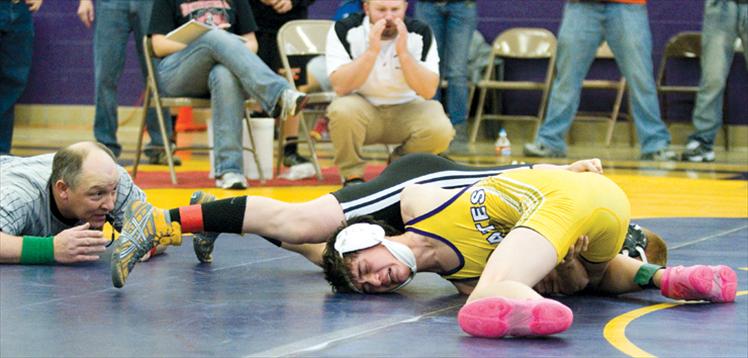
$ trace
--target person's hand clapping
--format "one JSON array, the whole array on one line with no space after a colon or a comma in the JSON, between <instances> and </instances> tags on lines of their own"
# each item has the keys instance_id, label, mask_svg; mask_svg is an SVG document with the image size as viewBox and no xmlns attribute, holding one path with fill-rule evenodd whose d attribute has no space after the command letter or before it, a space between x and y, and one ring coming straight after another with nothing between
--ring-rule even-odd
<instances>
[{"instance_id":1,"label":"person's hand clapping","mask_svg":"<svg viewBox=\"0 0 748 358\"><path fill-rule=\"evenodd\" d=\"M371 26L369 37L369 50L377 54L381 51L381 38L386 26L386 19L380 19Z\"/></svg>"},{"instance_id":2,"label":"person's hand clapping","mask_svg":"<svg viewBox=\"0 0 748 358\"><path fill-rule=\"evenodd\" d=\"M396 40L396 51L399 56L408 53L408 42L407 44L408 37L408 33L407 28L404 23L402 19L396 17L393 21L396 27L398 36Z\"/></svg>"}]
</instances>

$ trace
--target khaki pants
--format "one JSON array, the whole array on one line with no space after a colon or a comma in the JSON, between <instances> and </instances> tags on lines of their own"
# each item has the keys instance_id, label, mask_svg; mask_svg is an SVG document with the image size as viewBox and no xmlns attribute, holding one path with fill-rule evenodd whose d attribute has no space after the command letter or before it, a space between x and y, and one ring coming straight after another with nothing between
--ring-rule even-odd
<instances>
[{"instance_id":1,"label":"khaki pants","mask_svg":"<svg viewBox=\"0 0 748 358\"><path fill-rule=\"evenodd\" d=\"M375 106L359 95L354 94L334 99L326 111L329 119L329 133L335 149L335 163L344 179L353 176L363 176L365 163L362 157L361 147L370 144L400 144L402 154L421 152L437 154L445 151L454 135L454 130L439 101L418 99L404 104Z\"/></svg>"}]
</instances>

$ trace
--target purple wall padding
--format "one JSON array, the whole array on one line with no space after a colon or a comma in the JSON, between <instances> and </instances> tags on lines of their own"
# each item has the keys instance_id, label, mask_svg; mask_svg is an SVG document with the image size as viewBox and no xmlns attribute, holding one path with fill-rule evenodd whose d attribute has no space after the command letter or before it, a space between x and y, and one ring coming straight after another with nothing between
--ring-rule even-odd
<instances>
[{"instance_id":1,"label":"purple wall padding","mask_svg":"<svg viewBox=\"0 0 748 358\"><path fill-rule=\"evenodd\" d=\"M45 1L41 9L34 17L36 32L31 78L21 103L49 104L93 104L93 79L92 30L84 27L76 16L78 0ZM502 31L514 27L542 27L557 33L562 14L564 0L477 0L479 15L479 29L489 42ZM700 31L703 10L703 0L658 0L649 2L648 9L654 44L654 65L658 66L663 48L668 38L681 31ZM748 124L748 74L743 56L736 56L728 83L728 123ZM122 106L139 104L143 83L132 40L129 45L125 69L119 85L119 102ZM668 109L671 117L689 121L692 102L692 98L673 96ZM530 112L535 104L531 97L508 94L503 101L507 112ZM698 81L698 67L691 63L675 63L670 68L674 80L686 82ZM317 0L310 10L310 18L332 18L339 0ZM518 64L514 66L510 63L507 67L507 76L542 75L543 64ZM598 94L584 95L580 109L596 109L599 105ZM618 75L614 64L603 64L592 70L610 78Z\"/></svg>"}]
</instances>

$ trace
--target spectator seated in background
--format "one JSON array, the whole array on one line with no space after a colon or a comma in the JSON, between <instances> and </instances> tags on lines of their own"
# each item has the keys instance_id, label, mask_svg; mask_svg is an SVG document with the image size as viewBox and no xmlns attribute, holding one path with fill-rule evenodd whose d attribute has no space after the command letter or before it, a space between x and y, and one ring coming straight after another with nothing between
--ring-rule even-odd
<instances>
[{"instance_id":1,"label":"spectator seated in background","mask_svg":"<svg viewBox=\"0 0 748 358\"><path fill-rule=\"evenodd\" d=\"M404 18L408 3L403 0L373 0L363 2L364 14L354 14L335 23L328 34L326 53L326 66L331 84L338 96L328 107L330 137L335 148L335 163L339 169L344 185L362 182L365 162L362 156L362 146L375 143L398 144L391 156L391 160L404 154L417 152L440 153L446 150L455 132L439 101L431 100L439 85L439 77L437 45L428 26L420 21Z\"/></svg>"},{"instance_id":2,"label":"spectator seated in background","mask_svg":"<svg viewBox=\"0 0 748 358\"><path fill-rule=\"evenodd\" d=\"M149 32L152 36L153 50L156 55L162 58L156 69L162 91L168 96L186 96L197 97L210 95L213 115L216 186L225 189L242 189L247 187L242 158L242 122L245 100L250 97L258 101L264 111L275 117L286 119L298 115L306 101L306 95L294 90L286 80L275 73L255 54L258 45L254 32L257 28L248 1L205 1L155 0ZM192 20L214 27L187 45L169 39L164 35Z\"/></svg>"}]
</instances>

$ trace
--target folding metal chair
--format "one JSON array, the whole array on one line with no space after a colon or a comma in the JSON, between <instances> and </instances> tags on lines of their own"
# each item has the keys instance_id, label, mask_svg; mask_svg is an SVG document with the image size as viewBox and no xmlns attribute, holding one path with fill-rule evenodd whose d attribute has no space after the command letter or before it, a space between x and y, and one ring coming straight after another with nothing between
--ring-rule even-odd
<instances>
[{"instance_id":1,"label":"folding metal chair","mask_svg":"<svg viewBox=\"0 0 748 358\"><path fill-rule=\"evenodd\" d=\"M176 107L211 108L210 99L186 97L164 97L160 95L152 60L154 56L150 36L143 36L142 45L144 50L147 73L146 85L138 139L132 177L136 178L143 148L143 140L147 111L151 107L155 107L160 130L163 142L168 146L170 142L165 128L165 120L162 109ZM251 152L257 167L260 180L264 182L264 177L255 148L255 143L249 120L250 108L256 104L252 99L245 101L245 114L244 119L252 148L244 147L244 150ZM205 151L211 150L211 146L179 146L169 149L164 148L170 173L172 184L176 185L177 181L173 159L173 152L182 150Z\"/></svg>"},{"instance_id":2,"label":"folding metal chair","mask_svg":"<svg viewBox=\"0 0 748 358\"><path fill-rule=\"evenodd\" d=\"M492 50L488 63L493 64L496 57L515 59L526 59L531 60L544 59L548 60L544 82L530 81L520 81L498 80L494 79L494 66L487 66L483 79L476 84L479 91L479 101L477 111L470 135L470 143L475 142L480 125L483 120L511 120L528 121L532 123L536 132L545 112L554 69L556 49L556 38L550 31L540 28L513 28L505 31L498 35L493 43ZM484 114L484 106L488 90L511 91L542 91L542 96L536 116L535 115Z\"/></svg>"},{"instance_id":3,"label":"folding metal chair","mask_svg":"<svg viewBox=\"0 0 748 358\"><path fill-rule=\"evenodd\" d=\"M327 35L334 22L329 20L294 20L286 23L279 29L277 37L279 53L288 82L296 88L296 84L289 61L289 56L325 55ZM301 116L324 114L326 106L336 97L335 92L316 92L307 94L309 100ZM311 139L305 117L302 117L299 122L300 127L299 136L303 137L302 141L308 144L311 157L318 180L322 179L321 170L316 153L314 141ZM283 148L286 142L282 135L285 125L285 119L281 119L279 126L280 135L278 142L278 155L275 172L278 176L281 167Z\"/></svg>"}]
</instances>

